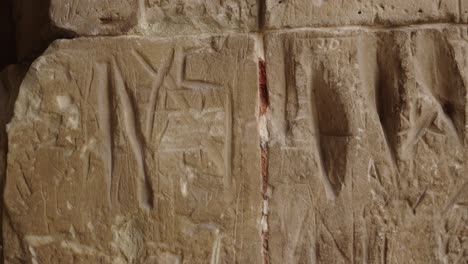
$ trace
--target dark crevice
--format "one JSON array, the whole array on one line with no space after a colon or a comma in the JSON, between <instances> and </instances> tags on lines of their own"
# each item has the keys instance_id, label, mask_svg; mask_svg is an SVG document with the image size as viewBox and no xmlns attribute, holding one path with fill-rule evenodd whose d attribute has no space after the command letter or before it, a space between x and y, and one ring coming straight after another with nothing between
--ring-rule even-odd
<instances>
[{"instance_id":1,"label":"dark crevice","mask_svg":"<svg viewBox=\"0 0 468 264\"><path fill-rule=\"evenodd\" d=\"M263 115L266 113L269 103L269 97L267 87L266 72L265 61L263 60L259 60L259 84L260 104L260 114Z\"/></svg>"},{"instance_id":2,"label":"dark crevice","mask_svg":"<svg viewBox=\"0 0 468 264\"><path fill-rule=\"evenodd\" d=\"M117 21L114 18L110 17L100 17L99 19L101 23L105 24L109 24L115 22L113 21Z\"/></svg>"},{"instance_id":3,"label":"dark crevice","mask_svg":"<svg viewBox=\"0 0 468 264\"><path fill-rule=\"evenodd\" d=\"M8 0L6 1L12 1L11 8L11 15L14 25L14 31L15 44L14 53L16 57L15 63L30 63L40 56L48 47L53 42L58 39L69 39L77 37L76 34L57 27L51 22L49 14L51 0L20 1Z\"/></svg>"},{"instance_id":4,"label":"dark crevice","mask_svg":"<svg viewBox=\"0 0 468 264\"><path fill-rule=\"evenodd\" d=\"M12 0L0 0L0 34L2 37L2 41L0 41L0 71L2 71L7 65L15 63L17 59L16 56L15 26L12 14Z\"/></svg>"},{"instance_id":5,"label":"dark crevice","mask_svg":"<svg viewBox=\"0 0 468 264\"><path fill-rule=\"evenodd\" d=\"M261 159L261 166L262 188L261 187L262 202L261 211L262 221L266 226L266 228L262 228L262 239L263 261L264 264L270 264L269 247L269 240L268 217L268 199L269 201L268 192L268 165L269 159L268 146L268 142L263 142L262 139L260 143ZM260 102L259 107L259 113L261 117L266 115L269 105L269 99L267 82L266 69L266 65L264 60L259 59L258 63L259 85L259 98Z\"/></svg>"},{"instance_id":6,"label":"dark crevice","mask_svg":"<svg viewBox=\"0 0 468 264\"><path fill-rule=\"evenodd\" d=\"M17 63L16 48L15 25L13 17L13 0L0 0L0 33L2 37L0 44L0 77L2 81L0 84L0 147L3 151L0 149L0 176L0 194L3 199L6 179L7 159L8 148L6 128L6 124L9 123L13 115L14 102L16 101L19 83L15 80L3 79L2 72L7 70L8 65ZM7 221L4 216L8 216L4 211L3 201L0 205L2 225L0 227L0 244L1 248L0 253L0 263L4 263L4 241L3 226L10 226L11 221Z\"/></svg>"},{"instance_id":7,"label":"dark crevice","mask_svg":"<svg viewBox=\"0 0 468 264\"><path fill-rule=\"evenodd\" d=\"M20 83L24 76L27 65L22 65L17 68L5 68L5 72L0 74L0 160L0 170L2 170L0 174L0 195L3 196L5 190L7 163L8 144L6 127L13 117L14 107L19 90ZM1 234L0 239L0 245L2 246L2 250L0 250L0 263L3 263L3 249L5 248L3 243L4 239L3 229L4 225L0 225L0 230ZM0 209L4 217L8 213L4 211L5 208L3 203L0 203Z\"/></svg>"},{"instance_id":8,"label":"dark crevice","mask_svg":"<svg viewBox=\"0 0 468 264\"><path fill-rule=\"evenodd\" d=\"M264 30L265 26L266 7L266 0L257 0L258 10L258 18L257 16L258 22L258 29L261 33Z\"/></svg>"}]
</instances>

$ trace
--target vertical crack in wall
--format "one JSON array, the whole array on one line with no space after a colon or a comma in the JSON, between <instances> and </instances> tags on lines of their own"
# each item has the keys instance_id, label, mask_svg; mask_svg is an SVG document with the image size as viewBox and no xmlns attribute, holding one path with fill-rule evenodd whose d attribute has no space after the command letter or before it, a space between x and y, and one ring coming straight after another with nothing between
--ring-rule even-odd
<instances>
[{"instance_id":1,"label":"vertical crack in wall","mask_svg":"<svg viewBox=\"0 0 468 264\"><path fill-rule=\"evenodd\" d=\"M257 16L258 28L259 32L262 32L264 28L265 24L265 20L266 0L257 0L257 6L258 8L257 13L258 11Z\"/></svg>"},{"instance_id":2,"label":"vertical crack in wall","mask_svg":"<svg viewBox=\"0 0 468 264\"><path fill-rule=\"evenodd\" d=\"M459 23L463 21L463 5L462 0L458 0L458 16L459 16L457 20L458 23L459 21Z\"/></svg>"},{"instance_id":3,"label":"vertical crack in wall","mask_svg":"<svg viewBox=\"0 0 468 264\"><path fill-rule=\"evenodd\" d=\"M269 238L268 215L268 150L266 146L261 148L261 153L262 175L262 219L261 218L262 226L262 242L263 254L264 264L269 264Z\"/></svg>"},{"instance_id":4,"label":"vertical crack in wall","mask_svg":"<svg viewBox=\"0 0 468 264\"><path fill-rule=\"evenodd\" d=\"M268 209L268 202L269 198L268 193L268 133L267 128L266 115L268 107L268 95L266 75L266 68L265 63L263 59L259 59L259 97L260 97L259 114L260 146L261 150L261 166L262 188L262 216L261 220L262 232L262 238L263 252L264 264L269 264L269 246Z\"/></svg>"},{"instance_id":5,"label":"vertical crack in wall","mask_svg":"<svg viewBox=\"0 0 468 264\"><path fill-rule=\"evenodd\" d=\"M259 83L260 103L260 116L262 116L266 114L269 104L268 90L267 86L266 69L266 65L264 59L259 59Z\"/></svg>"},{"instance_id":6,"label":"vertical crack in wall","mask_svg":"<svg viewBox=\"0 0 468 264\"><path fill-rule=\"evenodd\" d=\"M258 70L259 78L259 130L260 140L261 162L261 173L262 181L261 194L262 196L261 223L262 251L264 264L269 264L269 239L268 216L268 204L269 200L268 189L268 134L266 116L268 110L269 102L267 81L266 70L266 66L264 56L263 36L260 32L257 37Z\"/></svg>"},{"instance_id":7,"label":"vertical crack in wall","mask_svg":"<svg viewBox=\"0 0 468 264\"><path fill-rule=\"evenodd\" d=\"M262 250L263 264L270 264L269 247L269 237L268 214L268 204L269 200L268 189L268 140L269 136L268 133L266 113L267 113L269 102L266 69L264 43L265 15L266 5L266 0L257 0L258 8L258 33L256 37L256 51L258 56L259 92L259 130L260 140L261 162L261 193L262 197L261 214L261 230Z\"/></svg>"}]
</instances>

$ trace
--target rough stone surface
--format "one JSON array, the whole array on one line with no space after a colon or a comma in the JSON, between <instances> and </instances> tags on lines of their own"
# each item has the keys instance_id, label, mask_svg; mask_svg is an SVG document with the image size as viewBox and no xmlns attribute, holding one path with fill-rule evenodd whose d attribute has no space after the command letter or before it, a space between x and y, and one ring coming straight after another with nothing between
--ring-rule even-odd
<instances>
[{"instance_id":1,"label":"rough stone surface","mask_svg":"<svg viewBox=\"0 0 468 264\"><path fill-rule=\"evenodd\" d=\"M173 1L163 0L121 0L115 1L110 5L108 0L87 0L83 1L73 0L52 0L50 7L50 19L55 26L82 35L122 34L132 32L148 35L169 36L185 34L210 33L232 31L249 31L257 29L257 0L231 0L223 1L201 0L194 1L190 0Z\"/></svg>"},{"instance_id":2,"label":"rough stone surface","mask_svg":"<svg viewBox=\"0 0 468 264\"><path fill-rule=\"evenodd\" d=\"M284 0L266 0L266 11L265 16L267 28L282 28L318 26L369 25L403 25L415 23L433 22L458 22L461 20L467 23L468 13L468 3L464 0L394 0L299 0L292 1Z\"/></svg>"},{"instance_id":3,"label":"rough stone surface","mask_svg":"<svg viewBox=\"0 0 468 264\"><path fill-rule=\"evenodd\" d=\"M8 177L5 190L6 216L4 231L6 263L260 263L262 259L260 233L260 156L256 118L258 106L258 84L255 39L246 35L205 37L179 37L171 39L154 39L135 37L109 37L56 41L31 67L22 84L15 108L15 115L9 127Z\"/></svg>"},{"instance_id":4,"label":"rough stone surface","mask_svg":"<svg viewBox=\"0 0 468 264\"><path fill-rule=\"evenodd\" d=\"M178 1L158 0L52 0L15 0L13 4L13 13L16 29L17 56L19 60L32 60L40 55L53 40L80 36L125 35L138 35L168 37L183 35L190 35L206 33L249 32L258 30L258 11L257 0L230 0L226 1L198 0L182 0Z\"/></svg>"},{"instance_id":5,"label":"rough stone surface","mask_svg":"<svg viewBox=\"0 0 468 264\"><path fill-rule=\"evenodd\" d=\"M468 0L51 0L9 0L0 5L2 45L11 46L11 18L15 22L16 50L8 56L11 63L35 61L23 81L24 66L12 66L0 75L0 184L5 180L2 227L4 257L7 264L103 263L122 264L189 264L208 263L317 264L344 263L417 264L421 263L468 264ZM2 7L12 2L12 14ZM12 107L22 81L14 112ZM51 44L45 53L40 55L54 39L62 39Z\"/></svg>"},{"instance_id":6,"label":"rough stone surface","mask_svg":"<svg viewBox=\"0 0 468 264\"><path fill-rule=\"evenodd\" d=\"M468 32L466 27L444 27L385 30L307 30L292 32L267 34L265 43L267 72L270 96L269 127L270 136L269 149L269 248L271 263L467 263L468 197L468 180L466 168L468 57Z\"/></svg>"}]
</instances>

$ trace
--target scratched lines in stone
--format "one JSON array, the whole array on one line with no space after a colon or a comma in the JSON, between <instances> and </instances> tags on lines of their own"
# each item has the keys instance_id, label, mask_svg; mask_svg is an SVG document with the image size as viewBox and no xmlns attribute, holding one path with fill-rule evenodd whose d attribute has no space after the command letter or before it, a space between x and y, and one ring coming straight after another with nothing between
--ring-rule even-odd
<instances>
[{"instance_id":1,"label":"scratched lines in stone","mask_svg":"<svg viewBox=\"0 0 468 264\"><path fill-rule=\"evenodd\" d=\"M151 89L145 119L139 123L139 117L136 111L136 103L129 93L126 81L122 73L123 59L116 56L106 62L94 64L92 74L91 86L97 90L97 118L103 138L101 151L105 161L107 196L108 201L112 205L112 193L114 166L114 136L112 131L115 125L113 115L117 114L122 117L122 128L128 140L131 151L136 162L137 195L140 207L147 210L153 208L153 187L151 181L150 171L156 171L154 158L149 145L154 133L156 122L157 105L161 92L167 98L162 99L166 108L168 97L182 109L187 107L187 101L182 94L188 92L201 97L201 106L199 114L190 111L191 119L195 116L201 117L214 111L223 115L223 128L216 130L223 131L224 149L219 152L218 141L200 140L200 146L213 161L218 169L216 174L222 175L226 186L230 184L232 165L232 143L233 101L230 89L224 89L219 85L207 82L194 80L187 80L185 76L186 52L182 47L175 47L163 58L158 68L154 67L143 53L134 48L131 52L132 56L140 64L151 79ZM206 94L211 92L220 98L218 98L222 105L218 108L209 109L205 108ZM172 113L164 126L163 137L168 125L175 116L187 114L176 109L165 109ZM191 151L191 147L181 146L180 151ZM198 125L203 124L202 118L198 118ZM115 108L118 113L113 113Z\"/></svg>"},{"instance_id":2,"label":"scratched lines in stone","mask_svg":"<svg viewBox=\"0 0 468 264\"><path fill-rule=\"evenodd\" d=\"M430 148L427 142L423 137L427 134L431 134L435 136L440 136L444 137L444 134L434 123L437 117L437 110L427 110L419 114L418 115L418 110L414 103L409 105L409 118L407 118L403 115L400 116L404 122L408 127L408 129L401 131L398 135L406 137L403 141L402 148L402 158L410 158L413 154L417 143L422 143L426 148Z\"/></svg>"},{"instance_id":3,"label":"scratched lines in stone","mask_svg":"<svg viewBox=\"0 0 468 264\"><path fill-rule=\"evenodd\" d=\"M66 4L67 13L66 14L66 18L70 19L71 17L77 13L77 8L80 2L81 1L72 1L71 4L69 3Z\"/></svg>"},{"instance_id":4,"label":"scratched lines in stone","mask_svg":"<svg viewBox=\"0 0 468 264\"><path fill-rule=\"evenodd\" d=\"M468 190L468 180L464 179L463 181L452 185L448 188L451 194L441 209L434 213L434 225L435 237L437 248L435 249L436 255L440 263L448 264L449 263L466 263L468 259L467 251L468 247L468 242L466 239L466 228L468 224L468 201L464 195ZM432 200L437 199L434 194L431 194Z\"/></svg>"},{"instance_id":5,"label":"scratched lines in stone","mask_svg":"<svg viewBox=\"0 0 468 264\"><path fill-rule=\"evenodd\" d=\"M462 90L463 84L462 76L456 65L458 64L453 55L446 56L441 54L451 54L453 46L447 39L436 34L416 35L411 43L414 50L414 73L416 84L419 89L419 93L409 102L409 117L404 119L409 126L407 130L400 133L407 137L403 142L402 151L404 157L412 157L413 150L416 144L426 133L430 133L436 136L446 137L454 142L456 147L462 146L464 138L463 134L465 123L465 101L466 91ZM434 54L431 59L426 55L430 51ZM429 39L430 36L435 39Z\"/></svg>"},{"instance_id":6,"label":"scratched lines in stone","mask_svg":"<svg viewBox=\"0 0 468 264\"><path fill-rule=\"evenodd\" d=\"M340 48L342 39L322 38L314 39L311 46L307 45L300 55L300 65L306 77L305 91L303 91L307 109L306 114L309 127L311 134L311 152L315 157L318 168L318 173L326 194L327 199L331 200L335 200L339 193L344 180L344 175L346 172L346 164L340 163L340 160L346 160L346 156L348 140L350 136L350 121L348 115L349 110L344 103L345 98L337 83L329 82L333 78L340 78L338 73L333 73L329 68L328 64L338 63L337 59L342 52ZM338 125L330 125L326 117L330 117L333 112L333 118L338 121Z\"/></svg>"},{"instance_id":7,"label":"scratched lines in stone","mask_svg":"<svg viewBox=\"0 0 468 264\"><path fill-rule=\"evenodd\" d=\"M137 191L139 204L141 208L148 209L152 207L152 192L145 162L143 146L144 142L142 142L137 133L139 126L136 120L136 115L134 111L134 103L129 97L128 91L119 66L116 59L114 58L109 62L94 65L94 79L93 83L96 87L98 92L98 116L99 128L103 136L103 154L106 165L106 174L107 196L110 205L112 205L111 196L112 198L113 174L114 164L113 157L114 153L113 146L114 142L113 135L113 110L118 109L123 116L123 124L125 133L128 139L137 164ZM119 106L114 108L114 103Z\"/></svg>"},{"instance_id":8,"label":"scratched lines in stone","mask_svg":"<svg viewBox=\"0 0 468 264\"><path fill-rule=\"evenodd\" d=\"M104 136L102 150L102 155L106 161L105 168L106 172L107 198L109 203L111 204L113 166L112 149L113 144L112 139L111 108L112 110L109 83L109 73L108 64L95 64L92 74L92 86L97 88L97 96L98 104L97 102L98 122L99 128Z\"/></svg>"},{"instance_id":9,"label":"scratched lines in stone","mask_svg":"<svg viewBox=\"0 0 468 264\"><path fill-rule=\"evenodd\" d=\"M113 135L112 130L113 128L112 119L114 103L118 104L120 112L123 117L123 127L130 144L131 150L137 163L137 188L138 200L140 207L147 210L153 208L153 189L151 185L151 178L149 174L150 160L146 156L149 152L147 146L149 137L151 136L154 122L154 114L158 91L166 74L168 69L172 62L172 52L162 61L160 69L157 71L135 50L133 54L146 70L153 80L151 87L150 101L147 118L144 129L138 121L138 117L135 111L135 103L130 96L128 92L128 88L121 71L122 59L114 57L109 61L105 63L97 63L94 65L92 85L97 88L98 112L98 116L99 128L104 136L103 149L102 151L106 161L106 174L107 196L110 204L112 204L111 197L113 182Z\"/></svg>"},{"instance_id":10,"label":"scratched lines in stone","mask_svg":"<svg viewBox=\"0 0 468 264\"><path fill-rule=\"evenodd\" d=\"M113 61L115 66L113 73L115 83L115 87L122 107L124 120L124 127L133 153L137 163L137 190L140 207L147 209L151 209L153 206L153 192L151 184L151 179L149 175L149 170L146 157L145 156L149 153L144 149L146 145L144 141L140 136L142 134L141 127L138 122L135 110L134 102L133 102L128 93L126 85L121 72L120 68L115 59Z\"/></svg>"},{"instance_id":11,"label":"scratched lines in stone","mask_svg":"<svg viewBox=\"0 0 468 264\"><path fill-rule=\"evenodd\" d=\"M435 110L427 110L427 112L422 114L422 122L417 126L413 126L414 129L410 130L408 140L406 146L411 147L413 141L418 138L418 135L420 135L420 131L426 128L434 121L436 117L439 117L442 122L447 126L448 132L456 141L458 145L461 145L462 140L452 119L447 112L450 111L447 107L451 107L443 104L429 87L422 78L418 80L418 81L423 89L425 95L429 97L433 105L435 105ZM416 119L413 111L413 119Z\"/></svg>"},{"instance_id":12,"label":"scratched lines in stone","mask_svg":"<svg viewBox=\"0 0 468 264\"><path fill-rule=\"evenodd\" d=\"M190 142L182 142L188 136L180 136L173 140L172 147L165 151L180 151L184 153L202 152L206 155L200 154L201 157L207 156L214 164L216 168L216 174L223 177L224 186L229 186L231 182L232 160L232 151L233 137L232 133L233 125L233 101L231 88L218 84L205 81L187 79L185 75L185 71L187 56L193 52L199 52L200 48L192 48L188 49L181 47L176 47L174 54L174 62L172 70L172 74L169 74L164 91L164 111L167 111L169 116L169 129L172 129L176 135L182 133L188 129L194 132L188 137ZM181 118L179 128L172 126L176 123L174 118ZM223 150L219 149L219 144L223 144ZM177 133L176 129L182 131ZM184 146L178 147L179 144ZM186 164L185 166L192 167Z\"/></svg>"}]
</instances>

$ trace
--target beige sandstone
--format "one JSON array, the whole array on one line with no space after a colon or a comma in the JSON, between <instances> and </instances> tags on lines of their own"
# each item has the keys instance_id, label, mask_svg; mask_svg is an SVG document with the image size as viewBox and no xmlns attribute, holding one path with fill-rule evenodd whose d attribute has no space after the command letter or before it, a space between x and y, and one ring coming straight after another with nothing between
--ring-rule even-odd
<instances>
[{"instance_id":1,"label":"beige sandstone","mask_svg":"<svg viewBox=\"0 0 468 264\"><path fill-rule=\"evenodd\" d=\"M231 31L242 31L257 30L257 0L229 0L223 1L201 0L183 0L179 1L161 0L123 0L113 1L111 5L108 0L86 0L82 1L74 0L52 0L49 11L52 23L59 28L71 31L80 35L115 34L122 34L133 32L149 35L166 36L203 33L215 33Z\"/></svg>"},{"instance_id":2,"label":"beige sandstone","mask_svg":"<svg viewBox=\"0 0 468 264\"><path fill-rule=\"evenodd\" d=\"M303 27L311 26L316 27L338 26L351 25L367 25L371 26L386 25L404 25L416 23L453 22L468 22L468 3L464 0L266 0L266 11L265 13L266 27L276 29L280 28Z\"/></svg>"},{"instance_id":3,"label":"beige sandstone","mask_svg":"<svg viewBox=\"0 0 468 264\"><path fill-rule=\"evenodd\" d=\"M6 263L260 263L262 259L260 233L260 156L256 118L258 108L257 89L258 85L256 45L254 38L247 35L220 35L205 37L177 37L173 39L133 37L103 37L56 41L31 67L21 86L13 119L8 128L9 140L8 173L5 195L7 221L4 229Z\"/></svg>"},{"instance_id":4,"label":"beige sandstone","mask_svg":"<svg viewBox=\"0 0 468 264\"><path fill-rule=\"evenodd\" d=\"M258 30L257 15L258 11L257 0L225 0L221 1L203 0L118 0L114 1L104 0L15 0L13 3L16 28L17 50L18 58L22 60L39 56L54 39L69 38L76 36L113 35L131 35L164 36L191 35L205 33L249 32Z\"/></svg>"},{"instance_id":5,"label":"beige sandstone","mask_svg":"<svg viewBox=\"0 0 468 264\"><path fill-rule=\"evenodd\" d=\"M466 26L443 27L384 30L309 30L267 34L265 43L267 71L270 96L269 129L269 207L270 253L271 263L463 263L467 262L468 200L468 180L466 168L466 128L468 73L468 32Z\"/></svg>"},{"instance_id":6,"label":"beige sandstone","mask_svg":"<svg viewBox=\"0 0 468 264\"><path fill-rule=\"evenodd\" d=\"M0 74L0 183L6 178L3 211L3 242L5 264L101 263L128 264L313 263L395 263L468 263L468 123L468 0L117 0L19 0L14 2L18 60L35 60L25 78L26 65L11 66ZM76 37L53 42L42 56L38 56L54 38Z\"/></svg>"}]
</instances>

